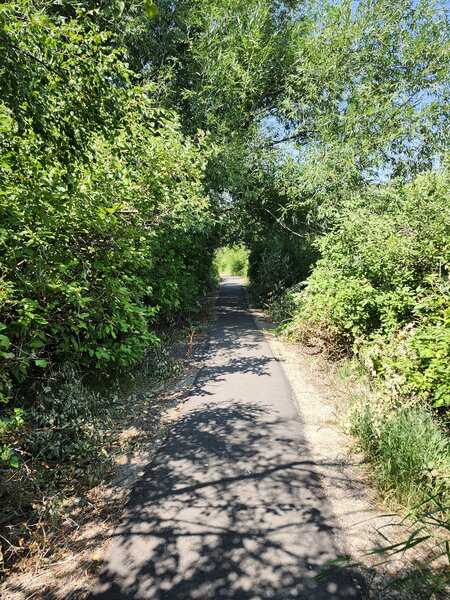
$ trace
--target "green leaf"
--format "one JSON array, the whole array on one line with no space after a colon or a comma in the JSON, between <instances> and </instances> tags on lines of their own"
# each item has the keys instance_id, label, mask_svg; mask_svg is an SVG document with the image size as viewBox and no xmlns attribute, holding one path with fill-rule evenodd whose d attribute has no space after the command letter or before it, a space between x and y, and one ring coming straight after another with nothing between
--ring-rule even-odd
<instances>
[{"instance_id":1,"label":"green leaf","mask_svg":"<svg viewBox=\"0 0 450 600\"><path fill-rule=\"evenodd\" d=\"M8 337L4 335L0 334L0 347L2 347L6 349L9 348L9 347L11 343Z\"/></svg>"},{"instance_id":2,"label":"green leaf","mask_svg":"<svg viewBox=\"0 0 450 600\"><path fill-rule=\"evenodd\" d=\"M44 359L38 359L36 360L35 361L35 365L43 368L47 367L48 362Z\"/></svg>"},{"instance_id":3,"label":"green leaf","mask_svg":"<svg viewBox=\"0 0 450 600\"><path fill-rule=\"evenodd\" d=\"M17 457L18 456L14 454L10 457L9 464L10 466L14 468L18 468L20 463L19 462L19 458Z\"/></svg>"},{"instance_id":4,"label":"green leaf","mask_svg":"<svg viewBox=\"0 0 450 600\"><path fill-rule=\"evenodd\" d=\"M123 1L119 1L115 2L112 9L113 11L113 15L115 19L119 19L122 15L124 11L125 7L125 2Z\"/></svg>"},{"instance_id":5,"label":"green leaf","mask_svg":"<svg viewBox=\"0 0 450 600\"><path fill-rule=\"evenodd\" d=\"M146 13L148 18L152 18L156 16L158 9L156 3L150 0L145 0L144 3Z\"/></svg>"}]
</instances>

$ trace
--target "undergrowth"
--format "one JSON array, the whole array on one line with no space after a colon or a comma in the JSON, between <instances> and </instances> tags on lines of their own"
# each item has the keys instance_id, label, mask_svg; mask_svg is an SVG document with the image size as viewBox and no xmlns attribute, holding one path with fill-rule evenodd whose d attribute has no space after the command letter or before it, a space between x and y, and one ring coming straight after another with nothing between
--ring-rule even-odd
<instances>
[{"instance_id":1,"label":"undergrowth","mask_svg":"<svg viewBox=\"0 0 450 600\"><path fill-rule=\"evenodd\" d=\"M179 373L182 368L175 349L181 347L187 331L197 327L196 323L185 321L175 329L160 333L161 345L147 348L144 358L136 368L114 373L106 372L100 377L94 372L89 374L66 364L51 373L42 388L24 404L22 410L25 417L18 426L5 433L6 442L20 459L15 469L0 468L0 504L2 508L0 519L0 579L25 559L36 561L49 556L65 545L67 537L74 525L68 515L74 508L73 501L88 502L84 499L93 487L110 478L114 471L117 455L127 450L117 442L120 433L134 417L141 396L146 395L162 382Z\"/></svg>"},{"instance_id":2,"label":"undergrowth","mask_svg":"<svg viewBox=\"0 0 450 600\"><path fill-rule=\"evenodd\" d=\"M436 422L429 410L420 404L399 408L386 414L378 407L367 401L353 407L351 418L352 432L358 439L361 447L369 458L373 468L373 478L386 499L391 496L398 502L410 509L425 502L430 497L439 498L444 505L450 505L450 444L445 432Z\"/></svg>"},{"instance_id":3,"label":"undergrowth","mask_svg":"<svg viewBox=\"0 0 450 600\"><path fill-rule=\"evenodd\" d=\"M2 508L0 527L1 540L0 549L0 572L7 573L19 560L39 554L49 541L56 547L56 540L64 528L63 499L76 492L81 494L101 480L113 463L111 448L113 420L118 418L124 407L117 394L100 393L84 383L79 372L67 366L51 376L41 391L25 410L26 419L22 427L10 433L7 442L20 458L20 462L15 470L0 469L0 501Z\"/></svg>"}]
</instances>

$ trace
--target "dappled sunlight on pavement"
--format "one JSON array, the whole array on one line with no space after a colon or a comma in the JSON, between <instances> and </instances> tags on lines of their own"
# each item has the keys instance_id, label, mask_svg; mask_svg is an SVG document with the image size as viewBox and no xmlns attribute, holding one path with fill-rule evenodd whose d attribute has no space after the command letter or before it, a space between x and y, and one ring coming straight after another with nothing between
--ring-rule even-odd
<instances>
[{"instance_id":1,"label":"dappled sunlight on pavement","mask_svg":"<svg viewBox=\"0 0 450 600\"><path fill-rule=\"evenodd\" d=\"M318 581L311 578L323 562L339 554L339 531L302 434L302 428L285 376L251 317L244 310L242 289L238 282L223 285L217 306L218 318L211 330L211 341L202 358L204 367L176 425L136 488L126 508L122 522L110 545L109 556L92 599L123 599L127 598L163 600L215 599L258 600L300 598L361 598L360 584L350 572Z\"/></svg>"}]
</instances>

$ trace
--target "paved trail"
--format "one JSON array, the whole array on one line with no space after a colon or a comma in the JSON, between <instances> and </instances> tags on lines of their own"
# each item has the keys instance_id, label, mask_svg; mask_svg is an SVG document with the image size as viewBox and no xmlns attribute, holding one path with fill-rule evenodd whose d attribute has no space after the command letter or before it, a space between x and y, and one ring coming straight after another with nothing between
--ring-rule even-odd
<instances>
[{"instance_id":1,"label":"paved trail","mask_svg":"<svg viewBox=\"0 0 450 600\"><path fill-rule=\"evenodd\" d=\"M238 278L229 278L222 286L217 305L217 319L212 327L209 346L201 360L205 365L173 431L147 469L126 507L122 522L110 544L106 565L91 599L100 600L148 599L155 600L229 600L349 599L362 597L353 577L345 573L320 582L311 579L320 563L339 554L336 523L313 464L285 375L245 307L243 291Z\"/></svg>"}]
</instances>

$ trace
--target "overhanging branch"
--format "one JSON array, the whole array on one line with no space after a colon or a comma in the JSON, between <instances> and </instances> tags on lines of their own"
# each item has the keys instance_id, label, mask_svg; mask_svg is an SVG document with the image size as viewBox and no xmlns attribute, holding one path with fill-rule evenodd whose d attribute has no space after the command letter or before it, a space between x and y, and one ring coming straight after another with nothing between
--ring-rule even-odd
<instances>
[{"instance_id":1,"label":"overhanging branch","mask_svg":"<svg viewBox=\"0 0 450 600\"><path fill-rule=\"evenodd\" d=\"M311 130L303 130L305 131L296 132L296 133L277 140L272 140L268 145L272 146L286 142L291 141L296 141L302 139L306 142L308 135L312 134L314 132Z\"/></svg>"}]
</instances>

